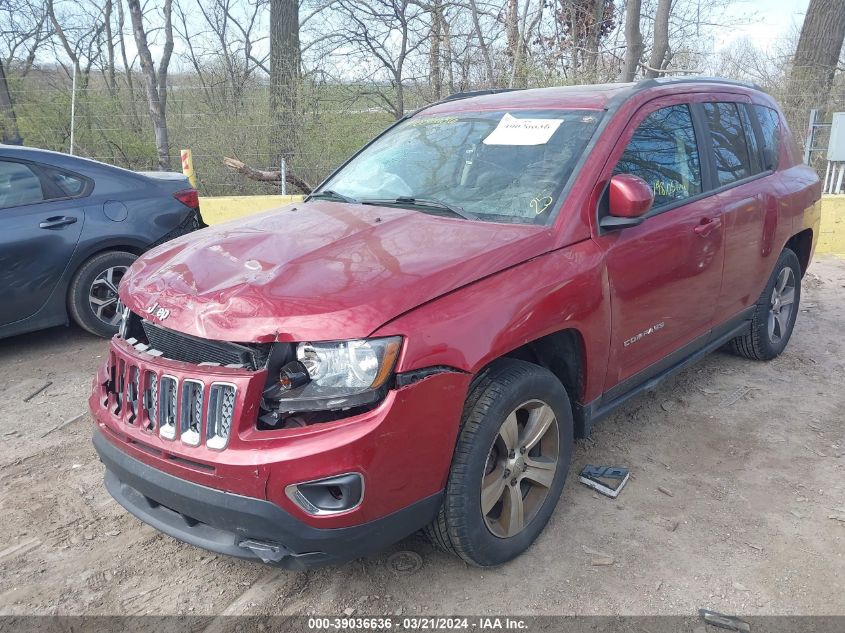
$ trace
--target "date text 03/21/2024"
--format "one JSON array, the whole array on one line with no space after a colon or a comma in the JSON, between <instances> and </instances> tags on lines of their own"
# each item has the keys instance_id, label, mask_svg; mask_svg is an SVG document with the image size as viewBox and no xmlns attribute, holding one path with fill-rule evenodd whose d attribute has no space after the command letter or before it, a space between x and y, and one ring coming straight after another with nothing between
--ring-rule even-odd
<instances>
[{"instance_id":1,"label":"date text 03/21/2024","mask_svg":"<svg viewBox=\"0 0 845 633\"><path fill-rule=\"evenodd\" d=\"M403 630L472 630L483 631L506 630L523 630L527 628L527 624L524 619L504 617L479 617L475 618L461 617L427 617L422 616L401 618L387 617L362 617L308 618L308 630L388 630L392 629Z\"/></svg>"}]
</instances>

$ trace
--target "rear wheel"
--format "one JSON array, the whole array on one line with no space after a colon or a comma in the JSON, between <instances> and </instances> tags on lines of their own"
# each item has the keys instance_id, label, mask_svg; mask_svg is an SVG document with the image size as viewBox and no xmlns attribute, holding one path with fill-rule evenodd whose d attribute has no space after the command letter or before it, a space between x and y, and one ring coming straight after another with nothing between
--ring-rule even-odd
<instances>
[{"instance_id":1,"label":"rear wheel","mask_svg":"<svg viewBox=\"0 0 845 633\"><path fill-rule=\"evenodd\" d=\"M111 337L118 331L120 320L118 309L118 286L126 271L137 258L134 254L121 251L110 251L96 255L84 263L77 272L73 279L69 290L68 305L71 316L78 325L93 334L104 337Z\"/></svg>"},{"instance_id":2,"label":"rear wheel","mask_svg":"<svg viewBox=\"0 0 845 633\"><path fill-rule=\"evenodd\" d=\"M505 360L493 366L475 382L465 406L461 430L448 480L444 502L437 519L425 531L434 544L474 565L485 566L501 564L517 556L531 545L546 525L559 499L569 467L573 444L573 421L568 397L563 386L550 371L532 364L515 360Z\"/></svg>"},{"instance_id":3,"label":"rear wheel","mask_svg":"<svg viewBox=\"0 0 845 633\"><path fill-rule=\"evenodd\" d=\"M801 269L799 261L794 252L785 248L779 257L771 277L756 303L752 320L748 332L731 340L731 347L736 354L755 360L771 360L783 352L791 336L799 308L801 288Z\"/></svg>"}]
</instances>

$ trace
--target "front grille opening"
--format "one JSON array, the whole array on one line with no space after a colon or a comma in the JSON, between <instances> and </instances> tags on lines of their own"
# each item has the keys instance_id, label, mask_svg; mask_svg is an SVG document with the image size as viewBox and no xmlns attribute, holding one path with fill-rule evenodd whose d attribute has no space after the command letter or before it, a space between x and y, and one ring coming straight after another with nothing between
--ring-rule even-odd
<instances>
[{"instance_id":1,"label":"front grille opening","mask_svg":"<svg viewBox=\"0 0 845 633\"><path fill-rule=\"evenodd\" d=\"M198 364L208 364L244 368L255 371L265 367L269 358L273 346L270 342L265 344L253 343L238 343L205 339L174 331L143 319L137 314L131 313L127 322L126 339L137 346L142 345L146 351L158 350L165 359Z\"/></svg>"},{"instance_id":2,"label":"front grille opening","mask_svg":"<svg viewBox=\"0 0 845 633\"><path fill-rule=\"evenodd\" d=\"M129 415L127 418L127 424L134 425L138 416L138 412L140 385L140 372L137 366L131 366L129 369L129 375L127 383L126 392L127 405L129 409Z\"/></svg>"},{"instance_id":3,"label":"front grille opening","mask_svg":"<svg viewBox=\"0 0 845 633\"><path fill-rule=\"evenodd\" d=\"M162 376L159 383L158 404L158 412L159 434L163 439L172 440L176 439L177 391L177 384L176 379L170 376Z\"/></svg>"},{"instance_id":4,"label":"front grille opening","mask_svg":"<svg viewBox=\"0 0 845 633\"><path fill-rule=\"evenodd\" d=\"M197 446L200 442L203 401L203 383L193 380L185 380L182 384L180 420L180 437L182 442L191 446Z\"/></svg>"},{"instance_id":5,"label":"front grille opening","mask_svg":"<svg viewBox=\"0 0 845 633\"><path fill-rule=\"evenodd\" d=\"M158 412L158 379L156 373L147 370L145 383L146 385L142 402L146 415L142 428L150 433L155 429Z\"/></svg>"},{"instance_id":6,"label":"front grille opening","mask_svg":"<svg viewBox=\"0 0 845 633\"><path fill-rule=\"evenodd\" d=\"M210 386L207 419L207 439L206 444L210 449L221 450L227 446L234 417L235 399L235 386L223 383L215 383Z\"/></svg>"}]
</instances>

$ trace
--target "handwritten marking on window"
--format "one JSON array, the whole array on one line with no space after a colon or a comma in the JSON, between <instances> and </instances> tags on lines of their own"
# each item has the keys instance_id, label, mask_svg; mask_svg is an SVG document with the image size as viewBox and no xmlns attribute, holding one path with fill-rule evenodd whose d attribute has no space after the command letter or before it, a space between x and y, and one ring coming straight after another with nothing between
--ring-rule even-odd
<instances>
[{"instance_id":1,"label":"handwritten marking on window","mask_svg":"<svg viewBox=\"0 0 845 633\"><path fill-rule=\"evenodd\" d=\"M689 192L688 188L686 185L673 181L665 181L659 180L653 183L653 191L655 196L674 197L689 197Z\"/></svg>"},{"instance_id":2,"label":"handwritten marking on window","mask_svg":"<svg viewBox=\"0 0 845 633\"><path fill-rule=\"evenodd\" d=\"M553 199L551 196L547 195L540 194L540 195L532 199L530 203L532 209L536 215L540 215L542 213L553 203Z\"/></svg>"}]
</instances>

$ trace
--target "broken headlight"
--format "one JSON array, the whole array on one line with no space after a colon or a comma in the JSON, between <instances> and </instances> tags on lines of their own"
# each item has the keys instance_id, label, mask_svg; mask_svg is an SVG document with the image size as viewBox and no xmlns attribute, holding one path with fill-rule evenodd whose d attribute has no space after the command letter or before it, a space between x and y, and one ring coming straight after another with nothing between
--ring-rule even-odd
<instances>
[{"instance_id":1,"label":"broken headlight","mask_svg":"<svg viewBox=\"0 0 845 633\"><path fill-rule=\"evenodd\" d=\"M264 393L265 401L272 401L279 413L340 410L375 403L383 397L393 374L393 369L401 348L401 336L375 339L312 343L298 343L296 350L296 360L288 363L281 368L278 381L267 388Z\"/></svg>"}]
</instances>

